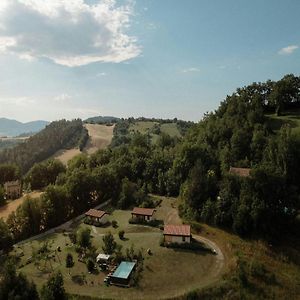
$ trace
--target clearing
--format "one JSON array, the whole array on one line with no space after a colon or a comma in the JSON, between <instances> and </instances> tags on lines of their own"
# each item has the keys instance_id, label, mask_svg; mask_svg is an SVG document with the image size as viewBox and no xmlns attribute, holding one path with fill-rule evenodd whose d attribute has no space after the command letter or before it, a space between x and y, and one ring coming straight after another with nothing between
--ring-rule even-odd
<instances>
[{"instance_id":1,"label":"clearing","mask_svg":"<svg viewBox=\"0 0 300 300\"><path fill-rule=\"evenodd\" d=\"M87 152L88 154L92 154L96 152L96 151L100 149L104 149L109 146L112 140L113 134L114 129L115 125L107 126L109 125L91 124L86 124L84 125L87 130L90 137L84 150L84 152Z\"/></svg>"},{"instance_id":2,"label":"clearing","mask_svg":"<svg viewBox=\"0 0 300 300\"><path fill-rule=\"evenodd\" d=\"M24 253L20 263L20 269L40 287L46 282L52 267L48 263L48 270L41 271L32 263L26 263L28 258L32 256L32 248L38 247L41 242L53 241L52 249L56 249L59 245L62 251L57 253L51 261L54 270L61 270L64 276L66 292L94 297L114 299L149 299L168 298L181 295L193 289L206 286L219 280L223 272L224 263L218 256L205 251L194 251L161 247L159 243L162 233L160 229L147 226L129 224L128 221L131 216L131 210L115 210L108 208L111 212L109 218L110 222L114 220L118 221L118 227L114 228L110 225L103 227L94 227L80 222L74 225L74 229L82 227L90 227L92 236L92 243L96 250L96 254L102 253L102 237L106 232L111 231L117 243L122 245L123 252L132 245L137 249L142 249L145 258L143 271L139 286L126 289L113 286L106 286L103 281L106 275L103 271L96 274L89 274L85 264L77 260L78 255L70 241L67 233L58 232L34 241L22 244L15 248L16 253L20 252ZM157 218L162 218L167 222L179 222L176 199L164 197L157 210ZM69 271L65 266L66 255L70 252L73 256L75 263L69 276ZM80 277L83 273L86 280L85 284L74 283L74 276ZM125 230L125 240L120 240L118 235L119 230ZM153 255L148 255L146 251L149 247Z\"/></svg>"},{"instance_id":3,"label":"clearing","mask_svg":"<svg viewBox=\"0 0 300 300\"><path fill-rule=\"evenodd\" d=\"M0 218L2 218L5 220L6 220L11 212L16 211L16 210L23 202L26 198L26 197L37 198L43 193L41 192L35 191L33 192L27 193L23 195L23 196L19 198L14 200L10 200L8 203L3 206L0 207Z\"/></svg>"},{"instance_id":4,"label":"clearing","mask_svg":"<svg viewBox=\"0 0 300 300\"><path fill-rule=\"evenodd\" d=\"M179 131L176 123L166 123L160 124L159 122L151 121L137 121L130 125L129 130L130 133L138 132L142 134L147 134L151 135L152 143L156 143L161 133L165 133L171 136L172 137L178 137L178 138L182 137L181 133Z\"/></svg>"},{"instance_id":5,"label":"clearing","mask_svg":"<svg viewBox=\"0 0 300 300\"><path fill-rule=\"evenodd\" d=\"M89 155L94 153L100 149L104 149L110 145L113 135L114 125L110 126L97 124L86 124L84 125L88 132L89 136L90 136L86 146L83 151ZM53 157L61 161L65 165L74 157L82 152L81 152L78 147L70 149L62 149L56 152Z\"/></svg>"},{"instance_id":6,"label":"clearing","mask_svg":"<svg viewBox=\"0 0 300 300\"><path fill-rule=\"evenodd\" d=\"M284 112L281 116L277 116L276 114L267 114L266 116L268 117L269 121L269 125L274 131L278 131L280 129L282 125L287 124L291 127L292 133L292 134L300 136L300 110L296 110L288 111Z\"/></svg>"}]
</instances>

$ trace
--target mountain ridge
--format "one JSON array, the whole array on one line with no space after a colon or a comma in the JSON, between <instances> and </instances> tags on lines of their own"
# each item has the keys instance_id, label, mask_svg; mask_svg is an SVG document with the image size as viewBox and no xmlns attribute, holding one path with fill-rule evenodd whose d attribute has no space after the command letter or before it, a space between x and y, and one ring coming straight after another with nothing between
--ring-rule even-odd
<instances>
[{"instance_id":1,"label":"mountain ridge","mask_svg":"<svg viewBox=\"0 0 300 300\"><path fill-rule=\"evenodd\" d=\"M9 119L1 116L0 121L0 136L17 136L24 133L28 133L37 132L45 128L49 123L48 121L40 120L25 122L24 123L13 119Z\"/></svg>"}]
</instances>

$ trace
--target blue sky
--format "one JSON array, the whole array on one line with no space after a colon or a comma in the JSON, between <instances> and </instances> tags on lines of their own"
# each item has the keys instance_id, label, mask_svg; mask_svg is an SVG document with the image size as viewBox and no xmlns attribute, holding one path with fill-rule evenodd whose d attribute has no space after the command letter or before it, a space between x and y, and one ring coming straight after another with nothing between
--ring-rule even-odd
<instances>
[{"instance_id":1,"label":"blue sky","mask_svg":"<svg viewBox=\"0 0 300 300\"><path fill-rule=\"evenodd\" d=\"M38 119L53 120L63 118L84 118L97 115L113 115L122 117L139 116L171 118L176 117L187 120L199 121L205 112L216 109L221 101L238 87L257 81L277 80L289 72L299 76L300 64L300 1L296 0L225 0L138 0L134 1L92 0L1 0L0 7L0 116L26 121Z\"/></svg>"}]
</instances>

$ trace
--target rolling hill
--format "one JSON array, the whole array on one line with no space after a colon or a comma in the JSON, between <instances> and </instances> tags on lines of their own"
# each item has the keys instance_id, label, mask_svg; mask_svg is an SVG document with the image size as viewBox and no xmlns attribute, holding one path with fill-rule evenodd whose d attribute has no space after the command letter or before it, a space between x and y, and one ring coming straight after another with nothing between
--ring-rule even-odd
<instances>
[{"instance_id":1,"label":"rolling hill","mask_svg":"<svg viewBox=\"0 0 300 300\"><path fill-rule=\"evenodd\" d=\"M45 128L45 126L49 124L49 122L41 120L40 120L24 123L18 121L5 118L0 118L0 136L17 136L24 133L29 133L38 132L43 129Z\"/></svg>"}]
</instances>

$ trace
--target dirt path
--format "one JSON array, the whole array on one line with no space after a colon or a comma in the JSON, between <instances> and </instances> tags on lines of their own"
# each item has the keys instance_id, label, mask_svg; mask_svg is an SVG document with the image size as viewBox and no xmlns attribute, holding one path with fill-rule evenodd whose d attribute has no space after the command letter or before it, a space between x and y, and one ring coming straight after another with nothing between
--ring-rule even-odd
<instances>
[{"instance_id":1,"label":"dirt path","mask_svg":"<svg viewBox=\"0 0 300 300\"><path fill-rule=\"evenodd\" d=\"M0 218L2 218L5 220L6 220L11 212L16 211L16 210L23 202L27 196L31 197L32 198L37 198L43 193L41 192L33 191L35 192L28 193L23 195L22 197L11 201L5 205L1 207L0 208Z\"/></svg>"}]
</instances>

